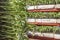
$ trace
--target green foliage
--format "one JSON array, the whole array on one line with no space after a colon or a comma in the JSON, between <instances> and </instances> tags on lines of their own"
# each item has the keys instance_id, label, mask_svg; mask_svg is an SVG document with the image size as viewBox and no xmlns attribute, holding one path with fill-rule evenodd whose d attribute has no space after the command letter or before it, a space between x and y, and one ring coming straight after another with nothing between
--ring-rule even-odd
<instances>
[{"instance_id":1,"label":"green foliage","mask_svg":"<svg viewBox=\"0 0 60 40\"><path fill-rule=\"evenodd\" d=\"M59 15L60 17L60 12L43 12L31 13L27 12L25 8L26 5L31 5L44 4L55 4L54 0L48 0L50 1L46 0L7 0L9 1L5 4L8 6L3 7L4 10L8 10L6 11L5 11L2 13L0 13L0 20L1 18L0 22L1 20L0 24L1 22L0 29L0 39L3 40L28 40L28 36L27 38L26 33L28 31L33 31L44 32L48 32L55 31L55 33L58 29L59 31L59 29L55 27L52 27L48 26L50 27L46 26L38 26L30 24L29 25L26 21L27 18L60 18ZM57 3L60 3L60 1L58 0L57 1ZM47 14L48 14L48 15L47 16Z\"/></svg>"},{"instance_id":2,"label":"green foliage","mask_svg":"<svg viewBox=\"0 0 60 40\"><path fill-rule=\"evenodd\" d=\"M25 29L25 18L26 18L26 14L25 13L27 13L24 11L24 9L23 9L25 5L22 3L23 1L21 0L21 2L20 2L20 0L9 0L6 4L8 5L6 7L4 7L4 10L7 10L7 11L3 11L3 13L0 13L1 16L0 17L1 20L0 21L1 21L1 27L0 27L0 40L25 40L26 38L24 36L25 34L23 29ZM21 3L21 4L20 3ZM21 7L20 6L21 6ZM22 10L21 9L22 9ZM25 12L25 13L24 13ZM21 36L21 37L20 37Z\"/></svg>"},{"instance_id":3,"label":"green foliage","mask_svg":"<svg viewBox=\"0 0 60 40\"><path fill-rule=\"evenodd\" d=\"M59 32L60 28L55 26L38 26L30 24L29 23L27 31L28 30L29 31L33 31L34 32L35 31L45 33L58 33L59 35L60 31Z\"/></svg>"},{"instance_id":4,"label":"green foliage","mask_svg":"<svg viewBox=\"0 0 60 40\"><path fill-rule=\"evenodd\" d=\"M60 17L60 12L38 12L36 13L28 13L28 18L56 18L56 19L60 18L59 15Z\"/></svg>"},{"instance_id":5,"label":"green foliage","mask_svg":"<svg viewBox=\"0 0 60 40\"><path fill-rule=\"evenodd\" d=\"M26 3L28 5L33 5L44 4L59 4L60 2L60 0L27 0Z\"/></svg>"}]
</instances>

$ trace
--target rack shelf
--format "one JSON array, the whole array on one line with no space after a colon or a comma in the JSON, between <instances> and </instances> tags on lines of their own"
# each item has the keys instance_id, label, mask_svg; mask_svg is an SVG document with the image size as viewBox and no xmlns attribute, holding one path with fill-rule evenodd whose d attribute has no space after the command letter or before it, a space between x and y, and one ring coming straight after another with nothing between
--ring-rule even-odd
<instances>
[{"instance_id":1,"label":"rack shelf","mask_svg":"<svg viewBox=\"0 0 60 40\"><path fill-rule=\"evenodd\" d=\"M26 6L28 12L60 12L60 4L55 4L57 5L38 5Z\"/></svg>"},{"instance_id":2,"label":"rack shelf","mask_svg":"<svg viewBox=\"0 0 60 40\"><path fill-rule=\"evenodd\" d=\"M38 39L43 40L60 40L60 34L56 34L50 33L42 33L36 32L34 33L30 31L31 32L27 32L29 33L27 34L30 39L37 39L40 40Z\"/></svg>"},{"instance_id":3,"label":"rack shelf","mask_svg":"<svg viewBox=\"0 0 60 40\"><path fill-rule=\"evenodd\" d=\"M33 19L27 19L27 23L32 24L39 25L43 26L41 25L46 26L60 26L60 19L35 19L31 18Z\"/></svg>"}]
</instances>

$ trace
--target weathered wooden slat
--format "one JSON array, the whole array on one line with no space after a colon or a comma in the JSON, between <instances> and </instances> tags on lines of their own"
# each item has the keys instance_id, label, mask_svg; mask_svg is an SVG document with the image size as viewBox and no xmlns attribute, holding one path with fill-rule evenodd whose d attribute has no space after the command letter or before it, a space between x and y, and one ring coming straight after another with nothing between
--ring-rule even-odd
<instances>
[{"instance_id":1,"label":"weathered wooden slat","mask_svg":"<svg viewBox=\"0 0 60 40\"><path fill-rule=\"evenodd\" d=\"M40 5L30 6L26 6L28 12L60 12L60 4L55 4L57 5Z\"/></svg>"},{"instance_id":2,"label":"weathered wooden slat","mask_svg":"<svg viewBox=\"0 0 60 40\"><path fill-rule=\"evenodd\" d=\"M60 19L27 19L27 23L39 25L48 26L60 26Z\"/></svg>"},{"instance_id":3,"label":"weathered wooden slat","mask_svg":"<svg viewBox=\"0 0 60 40\"><path fill-rule=\"evenodd\" d=\"M41 33L37 32L33 33L34 32L30 32L29 31L28 36L30 39L34 39L45 40L60 40L60 34L56 34L50 33Z\"/></svg>"}]
</instances>

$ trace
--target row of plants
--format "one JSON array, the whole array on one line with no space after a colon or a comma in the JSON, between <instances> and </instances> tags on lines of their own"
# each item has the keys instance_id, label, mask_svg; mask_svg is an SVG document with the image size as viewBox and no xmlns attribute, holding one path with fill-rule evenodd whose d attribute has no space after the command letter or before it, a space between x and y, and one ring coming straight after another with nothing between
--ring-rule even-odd
<instances>
[{"instance_id":1,"label":"row of plants","mask_svg":"<svg viewBox=\"0 0 60 40\"><path fill-rule=\"evenodd\" d=\"M52 26L38 26L30 24L28 24L28 26L27 30L30 31L36 32L47 33L53 33L60 34L60 27Z\"/></svg>"},{"instance_id":2,"label":"row of plants","mask_svg":"<svg viewBox=\"0 0 60 40\"><path fill-rule=\"evenodd\" d=\"M26 3L28 5L34 5L45 4L59 4L60 2L60 0L27 0Z\"/></svg>"},{"instance_id":3,"label":"row of plants","mask_svg":"<svg viewBox=\"0 0 60 40\"><path fill-rule=\"evenodd\" d=\"M28 15L28 18L50 18L59 19L60 18L59 15L60 17L60 12L39 12L35 13L28 13L27 17Z\"/></svg>"}]
</instances>

